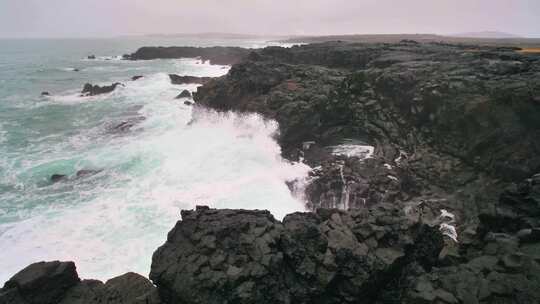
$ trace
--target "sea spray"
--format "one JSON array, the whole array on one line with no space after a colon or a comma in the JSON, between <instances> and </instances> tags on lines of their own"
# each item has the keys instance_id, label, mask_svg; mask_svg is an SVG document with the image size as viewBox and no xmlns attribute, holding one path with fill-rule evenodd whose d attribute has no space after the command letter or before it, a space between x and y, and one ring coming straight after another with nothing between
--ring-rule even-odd
<instances>
[{"instance_id":1,"label":"sea spray","mask_svg":"<svg viewBox=\"0 0 540 304\"><path fill-rule=\"evenodd\" d=\"M180 210L200 205L223 208L269 209L279 220L287 213L304 210L304 202L291 194L285 182L305 179L310 169L302 163L292 163L281 158L279 145L273 140L278 127L275 122L262 119L259 115L207 112L192 123L192 108L173 99L182 90L196 91L197 85L171 85L168 73L199 76L220 76L228 71L228 67L198 63L194 60L169 60L135 63L113 60L109 61L83 61L79 64L62 62L60 66L81 66L81 73L49 69L53 73L68 73L79 80L66 82L65 87L45 87L52 93L47 99L18 91L4 98L9 101L1 104L9 115L2 118L2 144L0 148L0 245L2 251L0 281L4 281L24 266L39 260L74 260L82 277L105 280L128 271L148 274L152 252L165 241L167 233L180 218ZM125 85L108 94L81 98L79 86L88 81L102 85L121 80ZM123 132L111 132L111 127L133 117L145 117ZM77 170L102 170L96 175L77 178ZM66 174L67 180L52 184L49 179L52 174ZM127 80L142 71L146 71L144 78L134 81Z\"/></svg>"}]
</instances>

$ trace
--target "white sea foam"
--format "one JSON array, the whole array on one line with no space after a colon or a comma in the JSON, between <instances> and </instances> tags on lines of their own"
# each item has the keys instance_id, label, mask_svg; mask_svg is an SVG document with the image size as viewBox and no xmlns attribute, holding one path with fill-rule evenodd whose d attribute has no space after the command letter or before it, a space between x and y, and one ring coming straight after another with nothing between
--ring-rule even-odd
<instances>
[{"instance_id":1,"label":"white sea foam","mask_svg":"<svg viewBox=\"0 0 540 304\"><path fill-rule=\"evenodd\" d=\"M371 158L374 152L374 148L373 146L354 144L341 144L343 145L332 146L332 153L336 155L343 155L349 157L357 157L362 159Z\"/></svg>"},{"instance_id":2,"label":"white sea foam","mask_svg":"<svg viewBox=\"0 0 540 304\"><path fill-rule=\"evenodd\" d=\"M14 170L13 181L2 175L2 183L15 184L23 176L47 177L53 167L72 176L78 170L88 168L105 170L90 178L46 186L22 184L20 202L40 200L40 205L30 208L21 203L17 210L9 209L10 220L0 224L0 247L2 251L0 262L0 281L4 281L21 268L33 262L43 260L74 260L82 278L107 279L131 270L146 275L149 271L152 253L165 241L167 233L179 218L181 209L189 209L202 204L218 208L269 209L279 220L287 213L304 210L304 202L292 196L285 182L306 177L310 168L303 164L287 162L280 157L280 148L272 137L278 127L275 122L267 121L256 115L220 114L210 112L199 115L197 121L191 125L192 110L173 98L183 89L195 90L196 85L172 85L166 73L159 73L131 82L109 94L95 97L80 97L74 93L63 96L51 96L51 105L83 106L86 114L73 123L79 126L89 125L85 131L70 133L61 141L51 134L33 142L26 147L29 157L16 166L10 163L5 164ZM103 134L103 124L115 117L86 117L99 109L103 113L123 113L119 109L127 109L136 105L143 105L133 114L147 117L130 132L122 136ZM218 75L223 73L222 67L213 66L207 74ZM0 209L5 217L8 210L0 203ZM49 146L50 141L59 141L54 147Z\"/></svg>"}]
</instances>

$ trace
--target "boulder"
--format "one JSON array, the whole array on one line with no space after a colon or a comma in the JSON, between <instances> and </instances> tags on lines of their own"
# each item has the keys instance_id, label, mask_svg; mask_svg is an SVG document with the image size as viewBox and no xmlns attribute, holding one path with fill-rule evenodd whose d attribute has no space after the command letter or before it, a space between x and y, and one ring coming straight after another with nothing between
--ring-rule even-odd
<instances>
[{"instance_id":1,"label":"boulder","mask_svg":"<svg viewBox=\"0 0 540 304\"><path fill-rule=\"evenodd\" d=\"M109 93L113 91L120 85L123 85L120 83L114 83L108 86L105 86L93 85L89 83L86 83L83 88L82 93L81 91L81 96L92 96Z\"/></svg>"},{"instance_id":2,"label":"boulder","mask_svg":"<svg viewBox=\"0 0 540 304\"><path fill-rule=\"evenodd\" d=\"M125 120L111 127L109 131L112 133L121 133L129 131L134 127L147 119L143 116L137 116Z\"/></svg>"},{"instance_id":3,"label":"boulder","mask_svg":"<svg viewBox=\"0 0 540 304\"><path fill-rule=\"evenodd\" d=\"M30 265L11 278L0 291L0 304L100 304L104 303L111 304L161 304L160 299L156 289L149 280L135 273L130 273L108 280L105 284L96 280L80 280L78 276L73 262L41 262Z\"/></svg>"},{"instance_id":4,"label":"boulder","mask_svg":"<svg viewBox=\"0 0 540 304\"><path fill-rule=\"evenodd\" d=\"M190 98L192 97L192 93L188 90L184 90L178 95L177 95L176 99L185 98Z\"/></svg>"},{"instance_id":5,"label":"boulder","mask_svg":"<svg viewBox=\"0 0 540 304\"><path fill-rule=\"evenodd\" d=\"M44 92L41 92L41 96L50 96L50 93L46 91L42 91Z\"/></svg>"},{"instance_id":6,"label":"boulder","mask_svg":"<svg viewBox=\"0 0 540 304\"><path fill-rule=\"evenodd\" d=\"M89 177L97 174L103 171L104 170L98 170L84 169L82 170L78 170L76 173L76 177L77 179L82 178Z\"/></svg>"},{"instance_id":7,"label":"boulder","mask_svg":"<svg viewBox=\"0 0 540 304\"><path fill-rule=\"evenodd\" d=\"M88 58L86 59L92 60L96 59L96 56L94 55L90 55L86 57Z\"/></svg>"},{"instance_id":8,"label":"boulder","mask_svg":"<svg viewBox=\"0 0 540 304\"><path fill-rule=\"evenodd\" d=\"M66 180L68 179L67 175L61 174L54 174L50 177L50 181L54 183L55 183Z\"/></svg>"},{"instance_id":9,"label":"boulder","mask_svg":"<svg viewBox=\"0 0 540 304\"><path fill-rule=\"evenodd\" d=\"M80 280L78 277L74 262L66 262L55 261L51 262L41 262L32 264L27 267L16 274L9 280L5 284L0 295L0 304L5 293L17 294L18 299L24 301L20 302L13 302L13 304L23 303L34 304L45 304L58 303L69 289L78 284Z\"/></svg>"},{"instance_id":10,"label":"boulder","mask_svg":"<svg viewBox=\"0 0 540 304\"><path fill-rule=\"evenodd\" d=\"M59 304L99 304L103 303L114 304L157 304L161 303L158 295L156 289L149 280L135 273L128 273L121 276L108 280L105 284L99 281L93 280L85 280L76 286L70 289Z\"/></svg>"},{"instance_id":11,"label":"boulder","mask_svg":"<svg viewBox=\"0 0 540 304\"><path fill-rule=\"evenodd\" d=\"M80 179L92 176L97 174L103 171L104 170L81 169L83 170L78 170L72 180ZM69 176L64 174L53 174L50 178L51 183L56 183L70 180Z\"/></svg>"},{"instance_id":12,"label":"boulder","mask_svg":"<svg viewBox=\"0 0 540 304\"><path fill-rule=\"evenodd\" d=\"M145 76L137 75L135 76L134 76L130 79L133 81L135 81L144 77Z\"/></svg>"}]
</instances>

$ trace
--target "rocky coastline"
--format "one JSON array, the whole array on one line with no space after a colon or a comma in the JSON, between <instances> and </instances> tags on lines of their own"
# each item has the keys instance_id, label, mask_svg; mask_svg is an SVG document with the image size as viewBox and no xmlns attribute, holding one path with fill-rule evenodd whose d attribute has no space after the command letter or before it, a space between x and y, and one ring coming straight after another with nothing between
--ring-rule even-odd
<instances>
[{"instance_id":1,"label":"rocky coastline","mask_svg":"<svg viewBox=\"0 0 540 304\"><path fill-rule=\"evenodd\" d=\"M132 60L163 58L198 57L216 64L234 64L227 76L206 80L194 95L194 115L209 108L218 111L256 112L279 123L281 132L277 137L283 156L291 161L304 161L314 169L304 189L309 212L288 215L280 223L268 211L246 210L215 210L203 206L191 211L182 211L182 218L169 233L166 242L154 253L149 280L137 274L128 274L106 281L80 280L72 262L43 262L30 265L8 281L0 291L0 303L389 303L540 303L540 116L540 55L517 53L514 48L438 43L420 43L408 40L397 43L366 44L331 42L287 48L271 47L259 50L231 48L144 48L124 58Z\"/></svg>"}]
</instances>

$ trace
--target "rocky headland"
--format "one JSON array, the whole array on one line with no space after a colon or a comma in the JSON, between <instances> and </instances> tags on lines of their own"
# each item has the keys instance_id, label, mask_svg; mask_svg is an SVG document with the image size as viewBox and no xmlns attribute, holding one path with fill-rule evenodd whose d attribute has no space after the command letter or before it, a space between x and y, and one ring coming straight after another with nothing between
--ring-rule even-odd
<instances>
[{"instance_id":1,"label":"rocky headland","mask_svg":"<svg viewBox=\"0 0 540 304\"><path fill-rule=\"evenodd\" d=\"M250 50L238 47L209 47L205 48L201 47L142 47L135 52L135 53L122 55L124 60L141 60L164 59L195 58L199 58L203 61L208 61L212 64L225 65L231 65L241 62L249 54Z\"/></svg>"},{"instance_id":2,"label":"rocky headland","mask_svg":"<svg viewBox=\"0 0 540 304\"><path fill-rule=\"evenodd\" d=\"M290 182L291 189L302 186L310 212L292 214L277 222L268 211L246 210L215 210L204 207L182 212L182 218L169 233L166 242L154 253L149 280L136 274L128 274L105 282L80 280L72 262L37 263L27 267L8 281L0 291L0 303L341 303L540 303L540 104L540 55L515 52L515 48L416 42L408 40L391 44L322 43L290 48L271 47L260 50L246 50L226 76L209 80L194 93L194 116L208 108L219 111L257 112L280 123L280 132L277 136L284 157L292 161L304 161L314 169L307 181ZM134 56L130 59L205 57L203 49L188 56L165 52Z\"/></svg>"}]
</instances>

